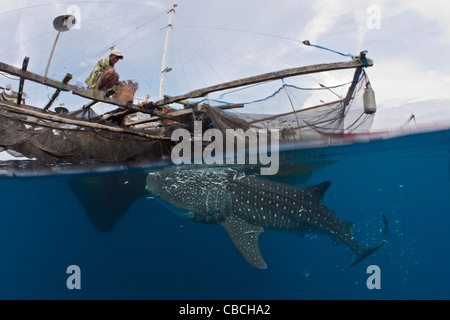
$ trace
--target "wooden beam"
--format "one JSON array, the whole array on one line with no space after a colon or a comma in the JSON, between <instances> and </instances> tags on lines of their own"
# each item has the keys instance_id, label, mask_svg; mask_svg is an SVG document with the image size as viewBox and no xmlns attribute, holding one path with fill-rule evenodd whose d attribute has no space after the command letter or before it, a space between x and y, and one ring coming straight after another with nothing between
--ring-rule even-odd
<instances>
[{"instance_id":1,"label":"wooden beam","mask_svg":"<svg viewBox=\"0 0 450 320\"><path fill-rule=\"evenodd\" d=\"M21 77L20 79L18 95L17 104L19 104L20 106L21 102L23 93L24 81L25 81L24 77ZM29 57L25 57L23 61L22 70L25 71L26 71L28 66L29 60L30 58Z\"/></svg>"},{"instance_id":2,"label":"wooden beam","mask_svg":"<svg viewBox=\"0 0 450 320\"><path fill-rule=\"evenodd\" d=\"M346 69L360 68L362 63L355 59L351 61L307 66L288 69L276 72L273 72L251 77L241 79L220 84L192 91L186 94L173 97L167 97L161 100L157 101L152 105L159 106L169 104L188 99L203 97L212 92L225 90L264 82L274 80L296 76L321 72ZM373 62L371 60L367 60L367 67L373 66Z\"/></svg>"},{"instance_id":3,"label":"wooden beam","mask_svg":"<svg viewBox=\"0 0 450 320\"><path fill-rule=\"evenodd\" d=\"M139 106L128 103L104 96L106 94L102 91L94 91L85 89L81 87L67 84L61 91L67 92L71 90L73 94L89 99L106 103L111 104L130 109L138 111L143 111ZM4 63L0 62L0 71L16 76L56 89L61 89L61 82L53 79L47 78L35 73L20 69ZM151 102L148 107L152 106Z\"/></svg>"},{"instance_id":4,"label":"wooden beam","mask_svg":"<svg viewBox=\"0 0 450 320\"><path fill-rule=\"evenodd\" d=\"M7 64L0 62L0 71L8 73L12 75L20 77L31 81L51 87L57 89L61 87L61 82L48 78L46 78L38 74L17 68ZM72 90L72 86L68 85L61 91L68 91Z\"/></svg>"},{"instance_id":5,"label":"wooden beam","mask_svg":"<svg viewBox=\"0 0 450 320\"><path fill-rule=\"evenodd\" d=\"M43 111L45 112L51 107L53 103L59 95L62 90L63 90L64 86L65 85L71 80L73 76L72 75L68 73L63 80L61 84L61 87L57 89L46 106L44 107Z\"/></svg>"},{"instance_id":6,"label":"wooden beam","mask_svg":"<svg viewBox=\"0 0 450 320\"><path fill-rule=\"evenodd\" d=\"M76 86L72 86L71 89L73 94L76 95L93 100L96 102L102 102L115 105L117 106L126 108L142 112L142 109L138 106L131 103L127 103L113 98L107 97L104 91L94 90L88 90L81 87Z\"/></svg>"},{"instance_id":7,"label":"wooden beam","mask_svg":"<svg viewBox=\"0 0 450 320\"><path fill-rule=\"evenodd\" d=\"M63 123L92 128L93 129L97 129L114 132L123 133L139 136L154 140L172 140L168 137L150 135L144 132L137 131L126 128L119 127L100 124L86 121L67 118L40 112L24 108L17 107L17 105L11 102L6 101L2 101L0 104L0 108L6 110L19 114L23 114L31 116L42 119Z\"/></svg>"}]
</instances>

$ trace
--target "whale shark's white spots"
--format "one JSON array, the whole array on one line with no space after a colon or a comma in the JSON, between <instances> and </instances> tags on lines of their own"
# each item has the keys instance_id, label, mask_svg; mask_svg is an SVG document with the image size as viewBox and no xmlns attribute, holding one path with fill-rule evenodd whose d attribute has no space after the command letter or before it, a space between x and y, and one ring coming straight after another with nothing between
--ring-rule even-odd
<instances>
[{"instance_id":1,"label":"whale shark's white spots","mask_svg":"<svg viewBox=\"0 0 450 320\"><path fill-rule=\"evenodd\" d=\"M195 221L222 225L241 254L252 266L263 269L267 267L260 253L258 242L258 236L267 228L286 230L303 233L308 232L326 233L336 239L340 240L352 249L356 254L353 264L358 262L383 244L385 240L378 246L374 248L361 247L353 237L353 224L342 221L334 212L322 204L323 197L330 185L330 181L315 186L304 188L299 188L263 179L229 168L187 169L167 168L156 173L149 174L147 180L147 189L155 196L168 203L179 210L186 212L187 216ZM387 223L385 219L384 239L387 232Z\"/></svg>"}]
</instances>

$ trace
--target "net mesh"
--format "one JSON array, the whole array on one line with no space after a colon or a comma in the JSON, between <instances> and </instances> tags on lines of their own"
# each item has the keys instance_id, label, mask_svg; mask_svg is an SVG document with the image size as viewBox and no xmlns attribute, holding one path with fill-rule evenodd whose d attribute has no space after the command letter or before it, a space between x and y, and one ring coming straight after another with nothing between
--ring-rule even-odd
<instances>
[{"instance_id":1,"label":"net mesh","mask_svg":"<svg viewBox=\"0 0 450 320\"><path fill-rule=\"evenodd\" d=\"M108 131L71 124L67 124L13 112L0 108L0 151L5 150L13 156L23 156L43 160L93 160L105 162L119 162L131 160L154 159L162 159L170 153L170 145L162 141L154 140L132 134ZM99 120L99 116L95 116L95 112L83 110L67 116L65 118L82 119L104 123L104 120Z\"/></svg>"},{"instance_id":2,"label":"net mesh","mask_svg":"<svg viewBox=\"0 0 450 320\"><path fill-rule=\"evenodd\" d=\"M265 98L243 103L233 102L234 105L240 105L239 109L222 110L230 104L221 100L209 99L204 99L197 103L207 107L204 112L208 121L198 117L197 120L201 119L207 127L218 129L223 132L227 129L241 128L245 130L249 128L273 130L279 130L281 142L304 141L328 138L332 135L343 135L344 133L369 131L373 123L374 113L368 113L364 106L363 99L364 89L369 82L368 75L360 68L355 75L355 79L348 83L331 88L323 86L317 89L307 89L284 83L273 93ZM322 100L320 105L306 106L311 100L311 94L312 90L317 91L317 96L322 96L327 92L333 98L331 102L326 102ZM246 111L263 110L276 111L283 110L283 106L286 112L270 113L251 113ZM344 94L338 96L335 89L340 89Z\"/></svg>"}]
</instances>

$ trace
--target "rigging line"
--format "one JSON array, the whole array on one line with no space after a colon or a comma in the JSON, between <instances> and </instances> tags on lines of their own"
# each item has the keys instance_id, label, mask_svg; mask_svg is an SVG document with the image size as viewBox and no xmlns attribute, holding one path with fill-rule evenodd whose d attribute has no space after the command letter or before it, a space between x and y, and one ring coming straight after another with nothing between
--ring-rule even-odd
<instances>
[{"instance_id":1,"label":"rigging line","mask_svg":"<svg viewBox=\"0 0 450 320\"><path fill-rule=\"evenodd\" d=\"M265 33L249 31L247 30L231 29L220 27L197 26L196 26L191 26L189 27L200 28L206 28L222 30L238 32L247 33L257 34L280 39L292 41L298 43L303 43L305 42L294 39L286 37L269 34ZM271 55L277 58L283 62L291 66L293 66L292 64L262 47L257 45L253 42L252 44L266 52ZM307 75L322 87L326 88L327 87L323 85L316 79L311 75ZM334 94L335 94L331 89L330 91Z\"/></svg>"},{"instance_id":2,"label":"rigging line","mask_svg":"<svg viewBox=\"0 0 450 320\"><path fill-rule=\"evenodd\" d=\"M142 17L148 16L141 13L138 15L134 13L132 14L124 14L106 17L97 19L93 22L88 21L83 23L83 32L71 33L71 42L75 41L78 43L96 43L96 38L103 39L107 38L109 34L116 34L118 28L125 28L121 26L127 26L129 25L128 21L133 22L137 20L140 21ZM123 17L119 20L120 24L116 22L114 24L114 28L111 28L111 20L117 17ZM99 21L109 19L101 25ZM91 32L85 30L87 30L94 30ZM102 29L101 33L97 32ZM105 29L107 30L105 33Z\"/></svg>"},{"instance_id":3,"label":"rigging line","mask_svg":"<svg viewBox=\"0 0 450 320\"><path fill-rule=\"evenodd\" d=\"M123 36L114 42L112 43L111 47L117 45L117 43L121 41L125 38L126 38L133 33L149 23L154 21L157 19L162 17L163 15L164 14L159 14L161 15L158 15L140 25L133 30L127 34Z\"/></svg>"},{"instance_id":4,"label":"rigging line","mask_svg":"<svg viewBox=\"0 0 450 320\"><path fill-rule=\"evenodd\" d=\"M246 33L262 35L280 39L292 41L298 43L302 43L302 41L291 38L270 34L259 32L246 30L238 29L234 29L221 27L203 26L189 26L187 27L196 28L200 28L215 29L229 31Z\"/></svg>"},{"instance_id":5,"label":"rigging line","mask_svg":"<svg viewBox=\"0 0 450 320\"><path fill-rule=\"evenodd\" d=\"M203 57L203 52L205 49L198 40L198 38L191 35L187 34L189 36L183 36L183 31L176 28L173 33L174 38L181 40L179 41L174 41L173 44L179 46L181 50L178 52L183 52L183 55L171 55L174 57L171 59L180 60L182 68L184 73L186 73L184 66L187 65L192 69L191 74L191 79L194 74L197 81L199 81L203 84L208 83L204 77L204 72L199 71L201 70L200 66L198 62L199 58L201 58L204 64L206 58ZM197 52L192 48L202 48L202 52ZM187 62L186 64L183 62Z\"/></svg>"},{"instance_id":6,"label":"rigging line","mask_svg":"<svg viewBox=\"0 0 450 320\"><path fill-rule=\"evenodd\" d=\"M103 49L95 54L93 58L89 59L89 63L84 64L82 65L77 69L73 72L74 76L77 77L88 69L94 61L99 60L101 55L103 55L108 52L109 48L113 46L115 46L124 39L128 37L133 33L142 28L149 23L157 19L162 16L162 14L158 14L156 15L151 17L151 18L135 28L131 31L113 42L113 43L109 45L107 49ZM101 38L105 38L106 34L114 34L115 30L114 29L110 29L105 35L105 33L101 34ZM95 34L90 38L95 42L95 38L93 38L99 36ZM77 64L75 63L70 66L71 67L75 65Z\"/></svg>"},{"instance_id":7,"label":"rigging line","mask_svg":"<svg viewBox=\"0 0 450 320\"><path fill-rule=\"evenodd\" d=\"M213 79L223 80L224 76L223 71L228 71L232 69L232 65L223 67L225 64L229 64L224 57L224 50L216 50L213 54L212 47L204 38L208 38L203 34L198 33L194 35L182 29L193 19L188 20L184 19L182 15L177 15L177 19L183 22L177 23L177 32L181 40L183 40L183 44L188 50L190 56L189 57L191 61L195 62L196 69L195 70L198 77L205 85L206 83L204 77L205 70ZM212 66L221 66L222 68L222 72L220 72ZM197 61L201 61L203 66L200 70ZM215 49L218 45L213 44ZM211 82L211 78L209 82Z\"/></svg>"},{"instance_id":8,"label":"rigging line","mask_svg":"<svg viewBox=\"0 0 450 320\"><path fill-rule=\"evenodd\" d=\"M259 49L276 58L281 61L287 65L291 66L289 67L294 67L294 65L281 57L273 53L265 48L261 46L256 44L256 43L248 41L250 42L250 43Z\"/></svg>"},{"instance_id":9,"label":"rigging line","mask_svg":"<svg viewBox=\"0 0 450 320\"><path fill-rule=\"evenodd\" d=\"M124 39L125 39L130 35L143 27L149 23L154 21L163 16L162 14L158 14L142 24L135 28L130 32L119 38L109 45L107 49L103 49L96 55L88 61L91 63L86 63L86 65L81 67L74 72L77 76L77 77L83 73L90 67L92 63L99 59L99 57L103 55L108 52L108 51L111 47L115 47L118 43Z\"/></svg>"},{"instance_id":10,"label":"rigging line","mask_svg":"<svg viewBox=\"0 0 450 320\"><path fill-rule=\"evenodd\" d=\"M111 47L115 47L119 42L128 37L133 33L135 32L149 23L154 21L162 16L162 14L160 14L152 18L140 25L130 32L121 37L110 44L107 49L102 50L97 57L106 53ZM81 73L85 72L89 67L89 65L87 65L82 71ZM95 58L91 58L93 59L90 59L90 62L94 60L95 62ZM78 75L78 72L81 68L74 73L77 73Z\"/></svg>"},{"instance_id":11,"label":"rigging line","mask_svg":"<svg viewBox=\"0 0 450 320\"><path fill-rule=\"evenodd\" d=\"M1 53L0 52L0 56L2 56L11 51L15 50L15 49L31 42L38 39L48 35L50 34L54 34L54 33L53 29L52 31L38 36L32 39L28 40L13 47Z\"/></svg>"},{"instance_id":12,"label":"rigging line","mask_svg":"<svg viewBox=\"0 0 450 320\"><path fill-rule=\"evenodd\" d=\"M147 87L150 88L150 85L145 76L141 76L141 73L134 68L132 64L127 61L123 60L124 64L126 64L127 67L131 69L132 73L136 74L140 79L142 79ZM142 88L140 84L138 90Z\"/></svg>"},{"instance_id":13,"label":"rigging line","mask_svg":"<svg viewBox=\"0 0 450 320\"><path fill-rule=\"evenodd\" d=\"M259 86L265 84L263 81L262 83L258 83L244 87L237 89L229 91L224 93L219 96L219 99L221 99L226 95L230 94L243 90L254 87Z\"/></svg>"},{"instance_id":14,"label":"rigging line","mask_svg":"<svg viewBox=\"0 0 450 320\"><path fill-rule=\"evenodd\" d=\"M181 52L184 54L170 54L169 56L174 65L179 65L180 73L182 73L185 83L190 83L193 79L193 71L196 73L195 76L197 77L198 68L193 57L194 55L188 40L186 37L180 37L177 29L174 27L173 34L173 39L172 46L174 46L173 52ZM187 70L188 67L192 67L195 66L194 71ZM179 70L174 70L175 72Z\"/></svg>"},{"instance_id":15,"label":"rigging line","mask_svg":"<svg viewBox=\"0 0 450 320\"><path fill-rule=\"evenodd\" d=\"M264 69L264 67L253 60L247 58L227 48L223 46L221 46L209 40L205 39L202 38L185 31L180 30L180 32L182 32L206 42L224 50L225 50L241 58L251 62L256 65L263 69Z\"/></svg>"},{"instance_id":16,"label":"rigging line","mask_svg":"<svg viewBox=\"0 0 450 320\"><path fill-rule=\"evenodd\" d=\"M24 7L3 12L0 13L0 16L24 10L32 9L40 7L59 5L66 4L88 3L89 4L116 4L125 5L144 6L148 6L156 8L156 6L151 4L134 3L126 2L104 1L97 1L93 2L92 0L90 1L75 1L57 2L53 2L44 4L29 6Z\"/></svg>"}]
</instances>

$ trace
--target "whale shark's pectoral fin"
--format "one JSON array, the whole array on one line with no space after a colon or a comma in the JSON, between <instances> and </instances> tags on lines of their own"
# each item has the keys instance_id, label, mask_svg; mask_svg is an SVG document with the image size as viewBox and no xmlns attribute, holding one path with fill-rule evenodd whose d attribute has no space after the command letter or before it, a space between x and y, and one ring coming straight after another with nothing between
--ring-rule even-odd
<instances>
[{"instance_id":1,"label":"whale shark's pectoral fin","mask_svg":"<svg viewBox=\"0 0 450 320\"><path fill-rule=\"evenodd\" d=\"M244 258L253 266L259 269L266 269L267 266L260 253L258 242L258 237L260 233L264 232L264 228L253 225L238 217L231 216L225 219L221 224L224 227L235 246Z\"/></svg>"}]
</instances>

